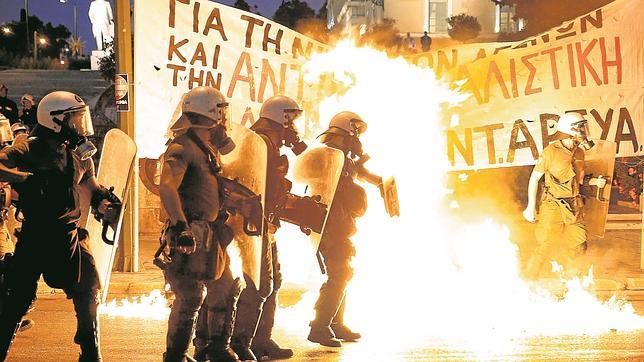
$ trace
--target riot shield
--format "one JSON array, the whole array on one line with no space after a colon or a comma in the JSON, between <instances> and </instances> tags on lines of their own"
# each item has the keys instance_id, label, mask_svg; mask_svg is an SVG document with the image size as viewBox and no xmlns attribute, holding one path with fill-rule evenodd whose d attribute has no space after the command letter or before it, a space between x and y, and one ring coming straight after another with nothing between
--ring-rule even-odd
<instances>
[{"instance_id":1,"label":"riot shield","mask_svg":"<svg viewBox=\"0 0 644 362\"><path fill-rule=\"evenodd\" d=\"M603 189L598 189L593 186L591 195L585 195L584 216L588 237L596 237L603 238L604 236L610 197L616 150L616 143L610 141L594 140L596 145L590 150L585 152L585 163L584 167L586 176L595 177L602 176L607 180L606 185Z\"/></svg>"},{"instance_id":2,"label":"riot shield","mask_svg":"<svg viewBox=\"0 0 644 362\"><path fill-rule=\"evenodd\" d=\"M108 188L114 187L113 193L122 201L122 205L117 224L105 227L90 214L87 220L85 228L89 231L89 246L94 258L102 288L101 302L105 301L107 296L112 267L119 240L124 212L126 206L128 185L131 180L132 171L137 149L136 145L130 137L119 129L112 129L105 134L97 176L98 182ZM111 245L103 240L111 241Z\"/></svg>"},{"instance_id":3,"label":"riot shield","mask_svg":"<svg viewBox=\"0 0 644 362\"><path fill-rule=\"evenodd\" d=\"M391 216L389 217L400 216L400 207L399 202L396 182L394 177L391 177L386 180L383 183L382 189L386 212Z\"/></svg>"},{"instance_id":4,"label":"riot shield","mask_svg":"<svg viewBox=\"0 0 644 362\"><path fill-rule=\"evenodd\" d=\"M139 174L142 182L146 188L155 195L158 196L160 195L159 188L160 176L161 172L162 160L160 159L141 158L139 161Z\"/></svg>"},{"instance_id":5,"label":"riot shield","mask_svg":"<svg viewBox=\"0 0 644 362\"><path fill-rule=\"evenodd\" d=\"M266 176L267 172L267 146L264 140L254 132L239 124L232 124L232 128L227 132L237 146L231 153L221 156L222 176L235 180L261 197L262 205L265 205ZM231 216L226 223L235 230L235 237L234 241L239 249L242 260L242 269L253 281L258 289L260 288L260 276L263 230L259 230L260 235L252 236L245 232L243 216L238 213Z\"/></svg>"},{"instance_id":6,"label":"riot shield","mask_svg":"<svg viewBox=\"0 0 644 362\"><path fill-rule=\"evenodd\" d=\"M307 185L306 196L319 197L319 202L327 206L327 210L331 210L332 204L344 164L344 154L339 150L325 146L310 149L297 158L295 164L293 171L294 178L296 182ZM315 249L317 250L326 227L327 214L324 218L323 226L320 233L312 230L309 236Z\"/></svg>"}]
</instances>

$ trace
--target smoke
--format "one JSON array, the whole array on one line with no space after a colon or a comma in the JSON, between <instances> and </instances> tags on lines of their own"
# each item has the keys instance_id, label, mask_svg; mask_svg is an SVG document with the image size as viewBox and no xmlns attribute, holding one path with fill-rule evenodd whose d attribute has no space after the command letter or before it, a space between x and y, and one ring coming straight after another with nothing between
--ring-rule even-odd
<instances>
[{"instance_id":1,"label":"smoke","mask_svg":"<svg viewBox=\"0 0 644 362\"><path fill-rule=\"evenodd\" d=\"M511 233L507 226L521 208L521 193L527 186L526 169L510 176L494 171L471 174L471 180L455 187L456 192L445 185L449 166L445 157L444 130L448 111L466 97L437 80L432 72L414 66L399 58L393 59L373 49L355 47L349 42L340 42L332 51L315 56L305 67L310 73L310 79L317 79L321 73L332 73L342 92L331 95L320 104L320 119L326 120L339 111L350 110L360 114L370 127L362 138L365 150L372 158L366 165L370 170L383 176L395 175L401 204L401 218L392 220L386 215L378 190L370 185L364 185L368 192L369 208L366 216L358 222L358 234L354 237L357 253L353 263L355 274L348 296L347 320L367 332L370 341L379 346L389 343L393 330L401 341L397 347L404 348L438 336L461 342L464 335L487 343L491 337L509 338L520 335L576 333L598 333L615 328L631 329L644 327L644 319L635 315L632 310L620 303L603 304L584 291L579 280L566 287L569 292L564 299L546 292L535 292L520 276L518 248L511 240ZM589 312L594 313L594 318L588 319Z\"/></svg>"}]
</instances>

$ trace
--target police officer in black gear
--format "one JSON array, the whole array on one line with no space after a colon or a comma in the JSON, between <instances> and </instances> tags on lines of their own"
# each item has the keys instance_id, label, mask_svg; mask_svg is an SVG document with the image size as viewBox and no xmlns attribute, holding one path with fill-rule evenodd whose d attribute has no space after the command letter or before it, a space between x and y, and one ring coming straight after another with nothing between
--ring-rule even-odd
<instances>
[{"instance_id":1,"label":"police officer in black gear","mask_svg":"<svg viewBox=\"0 0 644 362\"><path fill-rule=\"evenodd\" d=\"M227 214L221 209L224 201L220 196L219 174L221 170L219 163L219 155L229 153L236 146L225 133L228 105L222 93L212 87L197 87L188 92L182 100L182 116L170 127L175 136L169 143L165 153L159 189L162 203L169 217L165 233L169 248L167 255L169 262L165 269L166 277L176 297L169 318L164 361L177 362L189 359L186 355L193 333L198 311L203 303L204 335L204 345L199 348L200 359L215 361L239 361L230 344L235 319L237 302L242 287L239 279L233 279L229 265L230 260L225 250L233 237L233 232L225 223Z\"/></svg>"},{"instance_id":2,"label":"police officer in black gear","mask_svg":"<svg viewBox=\"0 0 644 362\"><path fill-rule=\"evenodd\" d=\"M251 127L267 144L267 176L265 204L265 213L268 224L262 252L261 275L261 289L257 288L252 281L246 278L247 287L243 291L239 301L239 311L233 338L233 347L242 360L273 359L281 359L290 358L293 354L293 350L281 348L271 337L277 303L277 294L281 286L282 280L280 269L277 244L274 235L280 225L277 210L285 201L292 184L286 177L288 170L288 159L280 152L283 146L290 148L297 156L306 149L306 144L300 139L294 122L303 112L294 100L286 96L277 95L266 100L260 110L260 118Z\"/></svg>"},{"instance_id":3,"label":"police officer in black gear","mask_svg":"<svg viewBox=\"0 0 644 362\"><path fill-rule=\"evenodd\" d=\"M38 112L38 124L32 133L34 137L25 142L19 142L0 151L0 176L6 181L10 181L19 194L24 221L18 239L16 250L6 275L7 292L2 296L5 300L0 316L0 361L4 361L21 319L35 299L38 279L43 275L45 282L52 287L63 289L73 302L77 320L77 329L74 340L81 348L80 361L101 361L98 312L100 282L93 258L87 244L88 232L78 227L81 212L79 193L80 186L88 188L92 195L92 207L100 214L108 205L109 191L97 182L93 163L88 150L94 148L88 144L87 136L93 133L89 109L80 97L72 93L57 91L44 96Z\"/></svg>"},{"instance_id":4,"label":"police officer in black gear","mask_svg":"<svg viewBox=\"0 0 644 362\"><path fill-rule=\"evenodd\" d=\"M308 340L330 347L341 347L341 340L354 341L360 338L360 334L349 329L344 323L344 312L346 303L345 290L353 275L353 271L350 262L356 251L350 238L356 231L355 220L365 214L367 206L367 200L365 190L355 182L357 177L382 186L382 179L366 170L362 162L367 156L363 154L362 146L359 137L366 129L366 124L358 114L344 111L339 113L332 118L328 129L320 137L321 142L328 146L342 151L345 156L344 165L319 247L327 272L328 280L320 287L320 294L315 306L316 316L312 323Z\"/></svg>"}]
</instances>

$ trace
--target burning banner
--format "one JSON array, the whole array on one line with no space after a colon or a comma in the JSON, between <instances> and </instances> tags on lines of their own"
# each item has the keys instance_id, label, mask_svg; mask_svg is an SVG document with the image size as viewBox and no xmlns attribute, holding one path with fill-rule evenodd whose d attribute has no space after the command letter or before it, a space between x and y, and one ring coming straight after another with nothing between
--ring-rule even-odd
<instances>
[{"instance_id":1,"label":"burning banner","mask_svg":"<svg viewBox=\"0 0 644 362\"><path fill-rule=\"evenodd\" d=\"M644 319L636 315L631 306L614 299L601 303L576 279L566 284L567 295L557 297L545 291L536 292L520 276L518 249L507 228L488 221L477 223L470 220L494 216L494 209L456 218L448 212L459 205L446 203L445 174L454 168L478 168L531 164L543 146L557 117L567 110L585 109L588 116L598 115L592 129L605 139L620 134L620 153L639 153L636 133L642 105L640 41L622 29L629 22L634 34L643 27L627 17L642 6L636 1L620 1L601 9L600 14L572 22L577 35L557 39L558 30L551 30L548 42L537 36L537 43L493 53L494 43L484 57L468 64L454 61L449 70L443 54L433 64L455 80L461 74L471 75L458 92L427 70L401 58L391 59L381 52L343 42L331 49L258 16L210 2L183 0L136 2L136 67L138 136L142 156L157 157L163 146L165 129L183 92L199 84L218 86L232 101L235 122L250 125L262 100L282 91L302 103L314 103L313 112L325 121L338 111L350 109L369 122L369 131L361 139L372 158L368 166L380 174L396 175L402 217L390 220L376 188L367 188L370 207L355 236L357 255L353 263L355 274L347 308L348 323L364 328L367 341L355 359L372 357L377 350L379 359L397 359L399 351L425 343L431 337L447 338L447 344L482 351L492 350L520 335L599 333L615 328L628 331L644 328ZM281 248L288 249L281 262L286 281L312 274L309 287L320 282L313 249L303 247L303 235L284 227L277 233ZM314 297L308 296L298 305L279 316L279 326L307 329L306 320L311 317ZM476 60L479 46L468 46ZM571 60L576 71L565 73ZM555 86L553 68L560 77Z\"/></svg>"},{"instance_id":2,"label":"burning banner","mask_svg":"<svg viewBox=\"0 0 644 362\"><path fill-rule=\"evenodd\" d=\"M474 169L534 164L541 150L550 142L557 119L566 112L580 112L589 122L592 136L617 143L617 157L642 155L643 146L638 138L642 133L644 91L641 86L644 81L643 71L644 63L641 51L643 25L631 15L644 10L644 3L634 0L623 0L613 2L590 13L565 23L560 27L521 42L507 43L472 44L415 56L413 60L416 64L429 66L449 79L464 82L462 89L473 96L456 111L456 121L446 132L448 159L455 168Z\"/></svg>"}]
</instances>

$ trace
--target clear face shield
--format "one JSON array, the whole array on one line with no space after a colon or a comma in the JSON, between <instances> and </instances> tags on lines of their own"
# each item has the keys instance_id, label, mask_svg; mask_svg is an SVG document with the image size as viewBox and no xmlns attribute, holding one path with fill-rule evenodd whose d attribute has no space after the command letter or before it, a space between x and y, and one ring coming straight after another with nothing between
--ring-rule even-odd
<instances>
[{"instance_id":1,"label":"clear face shield","mask_svg":"<svg viewBox=\"0 0 644 362\"><path fill-rule=\"evenodd\" d=\"M94 133L89 106L84 106L75 107L62 111L53 112L50 114L54 117L63 119L62 124L63 128L67 128L67 136L70 146L80 157L83 160L88 159L98 151L94 145L87 137L92 136Z\"/></svg>"},{"instance_id":2,"label":"clear face shield","mask_svg":"<svg viewBox=\"0 0 644 362\"><path fill-rule=\"evenodd\" d=\"M582 120L573 124L572 127L576 134L574 138L581 148L585 150L589 150L595 146L595 142L589 138L590 133L589 130L588 123L586 120Z\"/></svg>"},{"instance_id":3,"label":"clear face shield","mask_svg":"<svg viewBox=\"0 0 644 362\"><path fill-rule=\"evenodd\" d=\"M291 148L292 152L297 156L304 152L308 147L306 143L299 138L299 131L295 125L295 121L302 115L303 111L299 109L284 109L284 115L285 119L284 126L286 128L284 136L284 145Z\"/></svg>"}]
</instances>

